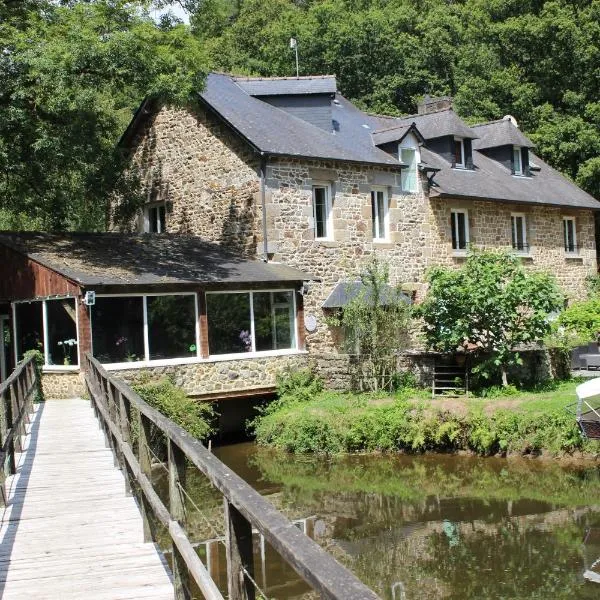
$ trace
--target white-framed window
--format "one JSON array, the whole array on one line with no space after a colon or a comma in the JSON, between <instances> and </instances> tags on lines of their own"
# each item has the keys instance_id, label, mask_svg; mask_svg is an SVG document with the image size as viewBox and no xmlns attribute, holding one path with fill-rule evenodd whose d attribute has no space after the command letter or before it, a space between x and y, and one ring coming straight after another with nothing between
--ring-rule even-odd
<instances>
[{"instance_id":1,"label":"white-framed window","mask_svg":"<svg viewBox=\"0 0 600 600\"><path fill-rule=\"evenodd\" d=\"M224 356L240 354L297 350L296 325L296 307L294 290L270 290L219 292L207 292L206 296L209 356Z\"/></svg>"},{"instance_id":2,"label":"white-framed window","mask_svg":"<svg viewBox=\"0 0 600 600\"><path fill-rule=\"evenodd\" d=\"M399 161L407 166L401 170L401 187L404 192L414 193L418 191L418 164L420 160L419 144L417 139L411 132L400 142L399 149Z\"/></svg>"},{"instance_id":3,"label":"white-framed window","mask_svg":"<svg viewBox=\"0 0 600 600\"><path fill-rule=\"evenodd\" d=\"M513 174L519 176L524 174L523 168L522 155L522 150L520 146L513 146Z\"/></svg>"},{"instance_id":4,"label":"white-framed window","mask_svg":"<svg viewBox=\"0 0 600 600\"><path fill-rule=\"evenodd\" d=\"M388 194L385 188L379 189L372 189L371 194L372 220L372 235L374 240L384 241L389 239L389 209Z\"/></svg>"},{"instance_id":5,"label":"white-framed window","mask_svg":"<svg viewBox=\"0 0 600 600\"><path fill-rule=\"evenodd\" d=\"M455 252L466 252L470 241L469 228L468 211L465 209L451 209L451 225L452 247Z\"/></svg>"},{"instance_id":6,"label":"white-framed window","mask_svg":"<svg viewBox=\"0 0 600 600\"><path fill-rule=\"evenodd\" d=\"M563 228L564 248L566 254L578 254L576 232L576 222L575 217L563 217Z\"/></svg>"},{"instance_id":7,"label":"white-framed window","mask_svg":"<svg viewBox=\"0 0 600 600\"><path fill-rule=\"evenodd\" d=\"M529 253L529 246L527 242L527 235L526 216L522 213L511 213L511 226L512 248L518 253Z\"/></svg>"},{"instance_id":8,"label":"white-framed window","mask_svg":"<svg viewBox=\"0 0 600 600\"><path fill-rule=\"evenodd\" d=\"M164 202L162 203L156 203L150 204L144 207L144 233L162 233L166 232L166 206Z\"/></svg>"},{"instance_id":9,"label":"white-framed window","mask_svg":"<svg viewBox=\"0 0 600 600\"><path fill-rule=\"evenodd\" d=\"M328 240L333 240L332 202L331 197L331 186L328 184L314 184L312 188L313 204L314 233L315 239Z\"/></svg>"},{"instance_id":10,"label":"white-framed window","mask_svg":"<svg viewBox=\"0 0 600 600\"><path fill-rule=\"evenodd\" d=\"M92 353L101 363L110 365L155 364L159 363L174 364L200 358L197 294L193 292L186 293L126 294L96 294L95 304L91 308Z\"/></svg>"},{"instance_id":11,"label":"white-framed window","mask_svg":"<svg viewBox=\"0 0 600 600\"><path fill-rule=\"evenodd\" d=\"M38 350L44 355L44 367L60 370L78 369L79 365L79 352L78 305L76 298L69 296L67 297L27 301L19 301L12 304L13 315L15 363L23 358L24 353L30 350Z\"/></svg>"},{"instance_id":12,"label":"white-framed window","mask_svg":"<svg viewBox=\"0 0 600 600\"><path fill-rule=\"evenodd\" d=\"M454 151L454 167L459 168L465 168L466 166L465 148L464 139L459 137L455 137L454 140L453 153Z\"/></svg>"}]
</instances>

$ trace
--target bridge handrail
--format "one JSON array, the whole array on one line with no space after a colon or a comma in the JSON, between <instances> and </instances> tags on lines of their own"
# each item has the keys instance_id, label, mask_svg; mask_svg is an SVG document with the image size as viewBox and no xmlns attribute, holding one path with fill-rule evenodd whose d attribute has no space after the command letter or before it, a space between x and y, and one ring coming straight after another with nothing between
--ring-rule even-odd
<instances>
[{"instance_id":1,"label":"bridge handrail","mask_svg":"<svg viewBox=\"0 0 600 600\"><path fill-rule=\"evenodd\" d=\"M184 482L186 459L202 472L223 496L226 534L228 594L230 600L254 600L254 584L247 575L253 576L252 527L258 530L285 561L323 598L331 600L379 600L378 596L316 543L303 533L248 484L204 447L202 443L148 404L125 383L110 375L95 358L88 354L85 358L87 384L96 410L104 423L108 439L123 469L126 478L134 476L141 490L141 507L147 535L149 531L148 513L149 509L168 530L172 540L174 583L177 598L186 598L187 588L186 578L190 573L208 600L223 598L193 548L183 528L184 502L178 487ZM151 423L166 437L169 475L169 508L165 507L153 488L150 477L152 459L148 448ZM131 420L132 409L137 410L138 460L133 452Z\"/></svg>"},{"instance_id":2,"label":"bridge handrail","mask_svg":"<svg viewBox=\"0 0 600 600\"><path fill-rule=\"evenodd\" d=\"M26 424L32 411L32 397L37 387L41 384L35 364L35 358L31 356L19 363L10 375L0 386L0 460L2 480L0 484L0 502L2 506L6 506L7 498L4 481L7 475L16 474L15 453L23 451L22 438L26 433Z\"/></svg>"}]
</instances>

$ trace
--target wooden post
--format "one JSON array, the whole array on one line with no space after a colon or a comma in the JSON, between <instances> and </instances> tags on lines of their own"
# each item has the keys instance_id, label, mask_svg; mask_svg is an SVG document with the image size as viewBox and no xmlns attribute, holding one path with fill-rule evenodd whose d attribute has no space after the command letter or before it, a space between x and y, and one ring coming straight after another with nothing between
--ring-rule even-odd
<instances>
[{"instance_id":1,"label":"wooden post","mask_svg":"<svg viewBox=\"0 0 600 600\"><path fill-rule=\"evenodd\" d=\"M255 600L255 590L253 584L244 574L244 568L254 578L252 531L251 525L237 509L224 498L224 512L226 532L226 546L228 593L229 600Z\"/></svg>"},{"instance_id":2,"label":"wooden post","mask_svg":"<svg viewBox=\"0 0 600 600\"><path fill-rule=\"evenodd\" d=\"M11 451L14 455L14 452L21 452L22 448L20 431L15 422L19 413L19 408L20 404L19 399L19 387L17 381L10 386L11 400L11 414L10 425L13 430L13 433L11 445ZM13 457L12 461L14 465L14 456ZM13 470L11 474L17 472Z\"/></svg>"},{"instance_id":3,"label":"wooden post","mask_svg":"<svg viewBox=\"0 0 600 600\"><path fill-rule=\"evenodd\" d=\"M9 427L7 411L7 402L6 393L4 392L0 397L0 447L4 447L7 434ZM2 502L2 506L6 506L7 500L5 485L6 473L6 460L5 460L0 474L1 480L0 488L1 496L0 501Z\"/></svg>"},{"instance_id":4,"label":"wooden post","mask_svg":"<svg viewBox=\"0 0 600 600\"><path fill-rule=\"evenodd\" d=\"M151 457L149 448L151 432L150 423L146 417L138 410L138 434L139 462L142 473L151 481ZM150 520L151 509L142 491L139 498L143 522L144 540L146 542L153 541L153 535L152 526Z\"/></svg>"},{"instance_id":5,"label":"wooden post","mask_svg":"<svg viewBox=\"0 0 600 600\"><path fill-rule=\"evenodd\" d=\"M122 440L131 447L131 435L130 431L131 411L131 405L128 399L119 391L117 391L119 406L120 422L119 424ZM122 469L125 481L125 487L126 495L131 496L131 484L128 466L127 462L121 453L122 463Z\"/></svg>"},{"instance_id":6,"label":"wooden post","mask_svg":"<svg viewBox=\"0 0 600 600\"><path fill-rule=\"evenodd\" d=\"M175 445L169 437L167 439L169 479L169 510L171 518L177 521L181 526L185 526L185 501L181 487L185 486L186 472L186 462L185 455L176 444ZM189 587L189 574L184 560L174 542L172 545L173 569L173 575L176 600L190 600Z\"/></svg>"},{"instance_id":7,"label":"wooden post","mask_svg":"<svg viewBox=\"0 0 600 600\"><path fill-rule=\"evenodd\" d=\"M117 400L115 397L115 392L118 393L113 387L113 385L109 379L105 379L106 391L106 395L108 406L108 411L110 423L118 427L119 423L117 417ZM113 455L113 463L116 468L121 468L120 452L118 440L116 438L113 434L110 426L108 431Z\"/></svg>"}]
</instances>

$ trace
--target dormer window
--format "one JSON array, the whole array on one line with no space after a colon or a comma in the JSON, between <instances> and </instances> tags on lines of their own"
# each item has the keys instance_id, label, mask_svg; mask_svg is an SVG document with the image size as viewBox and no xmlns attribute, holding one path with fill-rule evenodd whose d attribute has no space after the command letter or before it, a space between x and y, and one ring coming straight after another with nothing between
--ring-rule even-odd
<instances>
[{"instance_id":1,"label":"dormer window","mask_svg":"<svg viewBox=\"0 0 600 600\"><path fill-rule=\"evenodd\" d=\"M513 146L513 174L518 176L522 176L524 174L523 169L522 152L522 148L519 146Z\"/></svg>"},{"instance_id":2,"label":"dormer window","mask_svg":"<svg viewBox=\"0 0 600 600\"><path fill-rule=\"evenodd\" d=\"M459 168L465 168L466 166L465 149L464 138L454 137L454 167Z\"/></svg>"},{"instance_id":3,"label":"dormer window","mask_svg":"<svg viewBox=\"0 0 600 600\"><path fill-rule=\"evenodd\" d=\"M414 193L418 191L417 165L420 161L420 155L418 142L414 135L409 134L401 141L399 149L399 155L400 161L407 166L401 170L401 187L404 192Z\"/></svg>"}]
</instances>

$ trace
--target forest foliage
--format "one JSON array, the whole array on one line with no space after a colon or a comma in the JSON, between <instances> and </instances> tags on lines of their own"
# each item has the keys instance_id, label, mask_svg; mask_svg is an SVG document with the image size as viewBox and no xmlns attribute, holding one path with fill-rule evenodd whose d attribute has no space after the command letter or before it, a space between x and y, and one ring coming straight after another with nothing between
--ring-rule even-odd
<instances>
[{"instance_id":1,"label":"forest foliage","mask_svg":"<svg viewBox=\"0 0 600 600\"><path fill-rule=\"evenodd\" d=\"M288 38L298 39L301 75L335 73L341 93L368 111L397 115L415 113L417 101L424 95L453 95L457 112L472 123L514 115L542 157L594 195L600 198L600 103L597 96L600 73L600 0L5 0L0 0L0 227L32 227L44 229L103 229L106 201L116 191L133 203L138 202L136 178L124 176L125 161L116 144L142 99L149 94L180 104L187 102L209 69L266 76L295 75L295 62ZM185 7L190 15L190 27L170 16L153 19L150 8L167 5Z\"/></svg>"}]
</instances>

